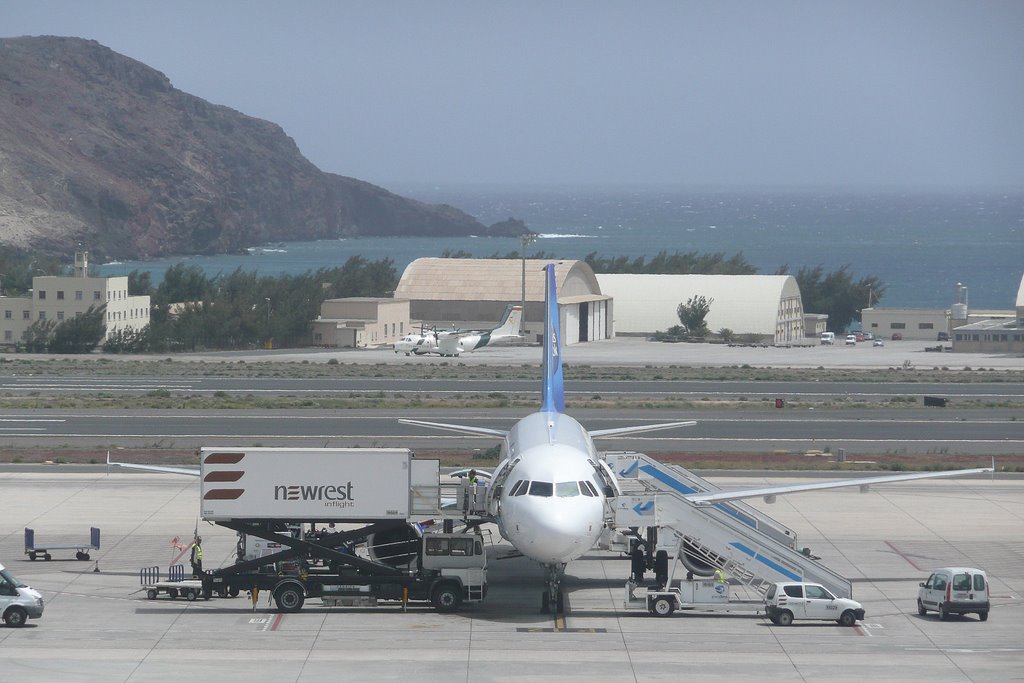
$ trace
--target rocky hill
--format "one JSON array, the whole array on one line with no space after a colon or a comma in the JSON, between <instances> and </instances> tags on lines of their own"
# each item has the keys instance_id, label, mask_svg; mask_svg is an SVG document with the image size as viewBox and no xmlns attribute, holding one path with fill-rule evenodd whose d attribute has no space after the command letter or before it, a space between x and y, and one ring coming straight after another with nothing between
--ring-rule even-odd
<instances>
[{"instance_id":1,"label":"rocky hill","mask_svg":"<svg viewBox=\"0 0 1024 683\"><path fill-rule=\"evenodd\" d=\"M174 89L166 75L90 40L58 37L0 38L0 243L68 255L79 243L103 258L143 258L170 254L230 252L267 241L304 240L348 236L492 234L474 218L447 205L429 205L402 197L365 182L320 171L300 153L294 141L278 126ZM494 234L508 231L496 226Z\"/></svg>"}]
</instances>

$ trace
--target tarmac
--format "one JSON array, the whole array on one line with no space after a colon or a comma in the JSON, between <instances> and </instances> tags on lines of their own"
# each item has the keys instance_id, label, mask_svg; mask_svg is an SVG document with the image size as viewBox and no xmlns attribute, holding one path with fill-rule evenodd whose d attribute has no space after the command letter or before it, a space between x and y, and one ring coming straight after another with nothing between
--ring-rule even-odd
<instances>
[{"instance_id":1,"label":"tarmac","mask_svg":"<svg viewBox=\"0 0 1024 683\"><path fill-rule=\"evenodd\" d=\"M825 565L854 580L854 597L866 607L867 619L853 628L811 621L779 628L760 616L675 614L665 619L623 608L629 563L615 554L596 551L568 566L566 610L561 619L539 613L543 572L488 529L489 591L485 601L442 615L427 607L326 608L311 599L299 614L278 614L262 595L255 607L247 597L190 602L163 597L150 601L140 589L139 568L170 565L198 526L207 569L233 562L235 533L198 520L198 482L190 477L95 470L54 472L11 466L0 470L0 561L19 578L42 592L46 602L44 616L21 629L0 627L0 681L255 681L584 681L588 682L794 680L1006 681L1024 678L1024 479L1007 477L920 481L875 487L863 495L855 489L784 496L771 506L757 499L752 503L799 533L798 547L808 547ZM982 566L989 574L993 606L987 623L972 615L944 620L915 613L917 586L933 567L949 565ZM34 528L38 545L87 541L90 525L102 528L101 549L87 562L74 560L74 551L53 551L53 561L30 561L23 553L23 528ZM780 472L713 477L723 488L794 481Z\"/></svg>"},{"instance_id":2,"label":"tarmac","mask_svg":"<svg viewBox=\"0 0 1024 683\"><path fill-rule=\"evenodd\" d=\"M920 340L885 341L884 346L876 347L869 341L852 344L820 345L814 340L790 346L733 345L704 343L652 343L644 337L621 336L611 339L568 345L563 349L563 360L569 364L603 366L767 367L786 368L885 369L930 369L934 368L1012 370L1024 371L1024 353L963 353L926 351L927 348L951 348L949 344ZM43 360L62 357L78 360L99 360L110 361L163 359L169 357L180 362L300 362L319 363L334 362L364 365L395 364L484 365L540 365L540 345L495 345L456 357L410 356L395 353L390 346L355 349L337 349L315 348L185 353L171 355L96 354L64 356L40 354L13 354L6 357L12 360Z\"/></svg>"}]
</instances>

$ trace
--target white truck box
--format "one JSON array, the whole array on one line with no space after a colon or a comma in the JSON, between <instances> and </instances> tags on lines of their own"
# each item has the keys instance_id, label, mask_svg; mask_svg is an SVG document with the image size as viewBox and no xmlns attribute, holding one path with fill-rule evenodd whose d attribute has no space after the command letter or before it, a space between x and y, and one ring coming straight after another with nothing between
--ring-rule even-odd
<instances>
[{"instance_id":1,"label":"white truck box","mask_svg":"<svg viewBox=\"0 0 1024 683\"><path fill-rule=\"evenodd\" d=\"M204 520L216 521L261 519L319 521L365 521L406 518L410 511L410 478L412 454L408 449L337 448L327 449L203 447L200 452L201 474L201 515Z\"/></svg>"}]
</instances>

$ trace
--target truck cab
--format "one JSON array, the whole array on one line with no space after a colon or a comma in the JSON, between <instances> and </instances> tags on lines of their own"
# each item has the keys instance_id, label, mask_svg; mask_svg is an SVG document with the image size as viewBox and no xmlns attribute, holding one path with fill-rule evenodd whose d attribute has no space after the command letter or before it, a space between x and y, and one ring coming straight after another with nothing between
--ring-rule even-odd
<instances>
[{"instance_id":1,"label":"truck cab","mask_svg":"<svg viewBox=\"0 0 1024 683\"><path fill-rule=\"evenodd\" d=\"M0 563L0 614L7 625L13 627L19 627L24 626L28 618L38 618L42 616L44 606L43 599L40 593L21 582L10 573L4 566Z\"/></svg>"}]
</instances>

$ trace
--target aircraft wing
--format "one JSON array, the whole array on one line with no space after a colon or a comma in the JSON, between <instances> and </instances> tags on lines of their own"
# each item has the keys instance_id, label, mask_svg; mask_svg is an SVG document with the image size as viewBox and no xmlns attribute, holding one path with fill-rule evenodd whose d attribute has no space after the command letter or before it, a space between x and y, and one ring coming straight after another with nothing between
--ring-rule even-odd
<instances>
[{"instance_id":1,"label":"aircraft wing","mask_svg":"<svg viewBox=\"0 0 1024 683\"><path fill-rule=\"evenodd\" d=\"M488 428L444 423L439 423L410 419L401 418L397 421L401 423L423 426L430 428L467 434L505 438L508 434L508 430L500 430Z\"/></svg>"},{"instance_id":2,"label":"aircraft wing","mask_svg":"<svg viewBox=\"0 0 1024 683\"><path fill-rule=\"evenodd\" d=\"M982 468L884 476L830 481L749 489L725 490L701 493L686 494L683 497L698 505L704 506L726 501L762 497L769 503L774 502L775 496L798 492L858 486L865 492L871 485L940 477L948 477L993 472L993 467Z\"/></svg>"},{"instance_id":3,"label":"aircraft wing","mask_svg":"<svg viewBox=\"0 0 1024 683\"><path fill-rule=\"evenodd\" d=\"M592 438L609 437L627 434L631 434L682 427L694 426L696 421L681 421L679 422L663 423L644 425L638 425L598 430L590 430L589 433Z\"/></svg>"},{"instance_id":4,"label":"aircraft wing","mask_svg":"<svg viewBox=\"0 0 1024 683\"><path fill-rule=\"evenodd\" d=\"M106 464L115 466L144 471L149 471L178 474L198 477L201 476L200 470L196 468L191 468L168 466L148 465L129 463L111 461L108 453Z\"/></svg>"}]
</instances>

